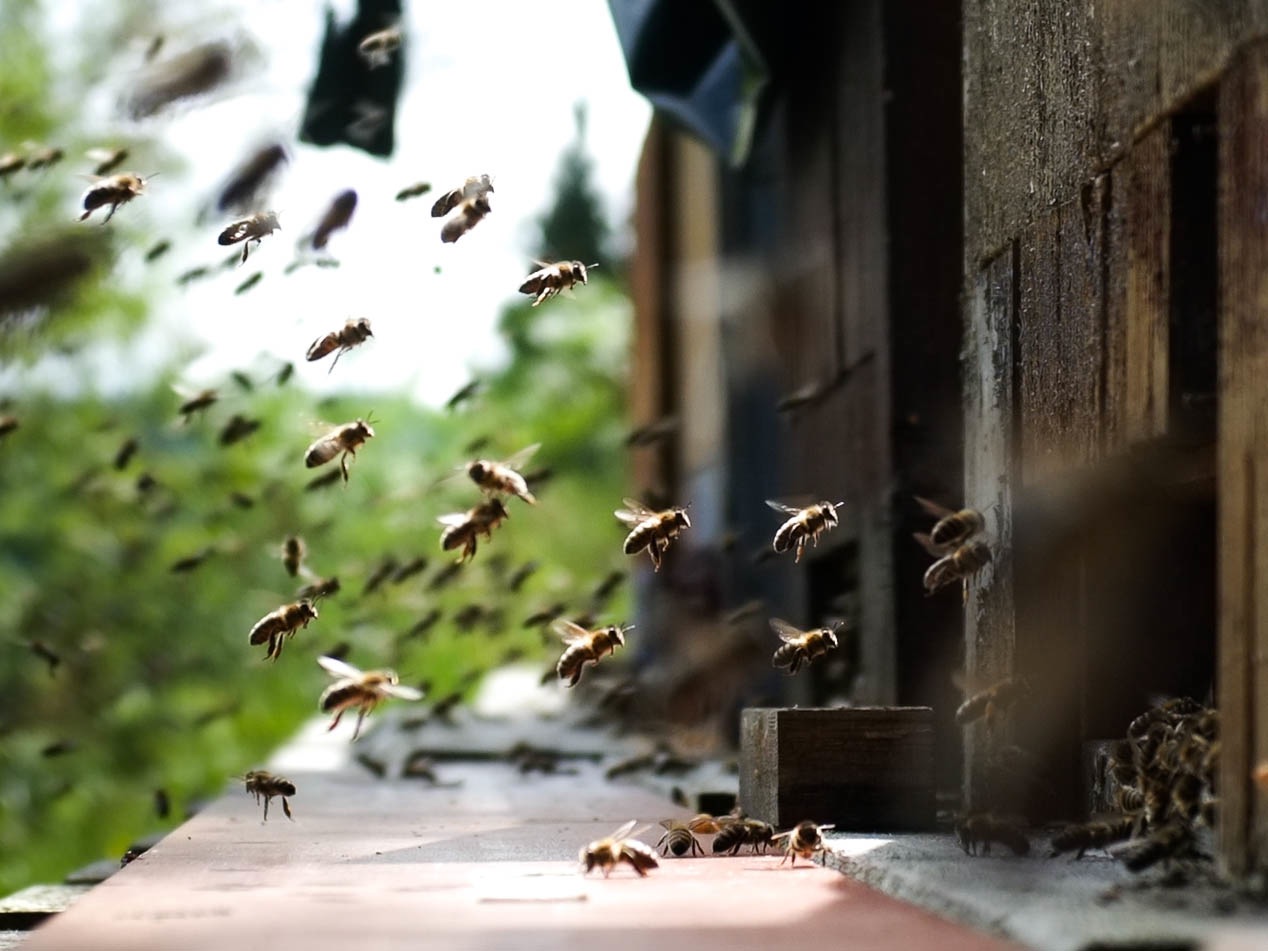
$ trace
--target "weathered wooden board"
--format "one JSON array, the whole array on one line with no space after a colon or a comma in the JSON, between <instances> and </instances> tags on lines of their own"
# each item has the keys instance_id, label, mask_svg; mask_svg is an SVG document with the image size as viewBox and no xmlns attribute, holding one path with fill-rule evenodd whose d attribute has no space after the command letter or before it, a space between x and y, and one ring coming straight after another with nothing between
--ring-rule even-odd
<instances>
[{"instance_id":1,"label":"weathered wooden board","mask_svg":"<svg viewBox=\"0 0 1268 951\"><path fill-rule=\"evenodd\" d=\"M751 708L742 712L741 731L740 802L747 813L783 829L807 819L821 823L835 823L837 830L864 831L922 830L934 827L933 711L926 707L860 707L824 709Z\"/></svg>"}]
</instances>

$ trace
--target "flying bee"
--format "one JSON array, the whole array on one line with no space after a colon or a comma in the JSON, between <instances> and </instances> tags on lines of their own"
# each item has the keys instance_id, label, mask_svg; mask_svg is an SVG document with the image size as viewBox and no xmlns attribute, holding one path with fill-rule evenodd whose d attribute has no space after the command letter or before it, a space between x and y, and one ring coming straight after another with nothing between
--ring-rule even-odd
<instances>
[{"instance_id":1,"label":"flying bee","mask_svg":"<svg viewBox=\"0 0 1268 951\"><path fill-rule=\"evenodd\" d=\"M967 581L992 561L992 554L988 545L982 540L971 540L961 545L932 564L924 574L923 581L927 594L932 594L943 587L958 581L965 585L965 597L967 598Z\"/></svg>"},{"instance_id":2,"label":"flying bee","mask_svg":"<svg viewBox=\"0 0 1268 951\"><path fill-rule=\"evenodd\" d=\"M625 554L634 554L647 549L655 570L659 571L663 555L668 549L671 541L683 530L691 526L685 507L675 507L657 512L650 509L635 499L624 498L626 508L615 510L614 514L617 519L633 528L624 540L623 550Z\"/></svg>"},{"instance_id":3,"label":"flying bee","mask_svg":"<svg viewBox=\"0 0 1268 951\"><path fill-rule=\"evenodd\" d=\"M992 843L997 842L1008 847L1017 855L1024 855L1029 853L1029 842L1017 823L985 814L974 814L958 818L955 825L955 832L965 854L977 856L980 845L982 855L989 855Z\"/></svg>"},{"instance_id":4,"label":"flying bee","mask_svg":"<svg viewBox=\"0 0 1268 951\"><path fill-rule=\"evenodd\" d=\"M581 678L584 668L587 664L596 665L604 655L613 655L617 646L624 646L626 632L633 629L633 625L617 626L613 625L591 630L564 618L557 618L552 625L552 629L563 638L567 646L558 661L556 670L560 680L568 680L568 687L575 686Z\"/></svg>"},{"instance_id":5,"label":"flying bee","mask_svg":"<svg viewBox=\"0 0 1268 951\"><path fill-rule=\"evenodd\" d=\"M712 850L715 855L725 852L735 856L743 845L748 844L755 853L759 850L764 854L773 842L776 833L771 825L763 821L749 818L726 817L718 820L720 828L712 843Z\"/></svg>"},{"instance_id":6,"label":"flying bee","mask_svg":"<svg viewBox=\"0 0 1268 951\"><path fill-rule=\"evenodd\" d=\"M607 837L591 842L580 850L579 861L584 867L585 875L597 867L601 869L605 878L622 862L627 863L641 877L645 877L649 869L658 867L655 850L630 836L635 833L636 820L630 820Z\"/></svg>"},{"instance_id":7,"label":"flying bee","mask_svg":"<svg viewBox=\"0 0 1268 951\"><path fill-rule=\"evenodd\" d=\"M441 237L442 243L454 243L468 231L475 227L486 216L491 213L491 205L486 195L464 201L460 207L458 213L449 218L442 227Z\"/></svg>"},{"instance_id":8,"label":"flying bee","mask_svg":"<svg viewBox=\"0 0 1268 951\"><path fill-rule=\"evenodd\" d=\"M1008 710L1020 699L1029 694L1030 689L1028 681L1022 677L1011 677L1002 680L966 698L957 709L955 715L955 722L963 726L983 717L988 730L992 729L997 717Z\"/></svg>"},{"instance_id":9,"label":"flying bee","mask_svg":"<svg viewBox=\"0 0 1268 951\"><path fill-rule=\"evenodd\" d=\"M338 194L332 201L319 222L311 238L311 247L315 250L321 250L325 248L333 232L347 227L357 206L357 192L352 189L346 189Z\"/></svg>"},{"instance_id":10,"label":"flying bee","mask_svg":"<svg viewBox=\"0 0 1268 951\"><path fill-rule=\"evenodd\" d=\"M242 295L251 289L263 280L265 274L261 271L255 271L236 286L233 291L235 295Z\"/></svg>"},{"instance_id":11,"label":"flying bee","mask_svg":"<svg viewBox=\"0 0 1268 951\"><path fill-rule=\"evenodd\" d=\"M219 398L216 389L205 389L191 395L182 402L178 408L178 413L187 424L193 414L204 411L215 403Z\"/></svg>"},{"instance_id":12,"label":"flying bee","mask_svg":"<svg viewBox=\"0 0 1268 951\"><path fill-rule=\"evenodd\" d=\"M461 546L462 550L457 563L462 563L474 557L477 549L477 540L482 535L487 539L491 539L492 530L510 516L499 497L492 496L465 513L453 513L438 517L437 521L446 526L441 536L441 550L449 551Z\"/></svg>"},{"instance_id":13,"label":"flying bee","mask_svg":"<svg viewBox=\"0 0 1268 951\"><path fill-rule=\"evenodd\" d=\"M129 150L124 147L111 149L107 148L94 148L87 151L86 156L90 161L95 161L94 174L100 176L106 176L129 157Z\"/></svg>"},{"instance_id":14,"label":"flying bee","mask_svg":"<svg viewBox=\"0 0 1268 951\"><path fill-rule=\"evenodd\" d=\"M205 563L210 556L215 553L215 549L211 547L205 547L192 554L178 559L169 566L169 570L173 573L187 573L195 570Z\"/></svg>"},{"instance_id":15,"label":"flying bee","mask_svg":"<svg viewBox=\"0 0 1268 951\"><path fill-rule=\"evenodd\" d=\"M245 241L240 263L246 262L252 240L258 243L265 237L280 229L280 225L276 213L268 211L266 212L257 212L236 221L224 228L218 237L218 244L226 246Z\"/></svg>"},{"instance_id":16,"label":"flying bee","mask_svg":"<svg viewBox=\"0 0 1268 951\"><path fill-rule=\"evenodd\" d=\"M922 497L914 496L915 500L926 513L938 519L928 534L928 538L938 552L945 553L952 551L985 528L985 519L982 513L975 509L965 508L958 511L954 511Z\"/></svg>"},{"instance_id":17,"label":"flying bee","mask_svg":"<svg viewBox=\"0 0 1268 951\"><path fill-rule=\"evenodd\" d=\"M491 495L499 493L514 495L529 504L536 504L536 500L530 491L526 480L517 470L523 466L540 447L540 442L525 448L503 462L479 459L468 462L465 466L468 475L484 493Z\"/></svg>"},{"instance_id":18,"label":"flying bee","mask_svg":"<svg viewBox=\"0 0 1268 951\"><path fill-rule=\"evenodd\" d=\"M28 170L34 171L51 167L61 161L65 154L62 148L54 146L41 146L34 149L27 157L26 166Z\"/></svg>"},{"instance_id":19,"label":"flying bee","mask_svg":"<svg viewBox=\"0 0 1268 951\"><path fill-rule=\"evenodd\" d=\"M281 797L284 813L289 820L293 818L287 797L296 795L296 786L285 778L263 770L254 770L246 773L243 777L246 791L254 796L257 804L263 799L264 805L264 821L266 821L271 798Z\"/></svg>"},{"instance_id":20,"label":"flying bee","mask_svg":"<svg viewBox=\"0 0 1268 951\"><path fill-rule=\"evenodd\" d=\"M311 444L305 454L305 465L309 468L321 466L340 455L340 468L344 481L348 480L347 460L350 455L355 458L356 451L370 438L375 437L375 432L368 421L359 418L354 421L340 425Z\"/></svg>"},{"instance_id":21,"label":"flying bee","mask_svg":"<svg viewBox=\"0 0 1268 951\"><path fill-rule=\"evenodd\" d=\"M698 855L704 856L704 852L689 825L679 820L668 819L662 820L660 824L666 831L658 842L656 848L661 850L661 856L667 856L671 851L675 856L681 857L689 853L693 856Z\"/></svg>"},{"instance_id":22,"label":"flying bee","mask_svg":"<svg viewBox=\"0 0 1268 951\"><path fill-rule=\"evenodd\" d=\"M239 414L234 414L221 430L218 436L219 443L223 446L230 446L246 438L259 429L262 424L261 420L245 417Z\"/></svg>"},{"instance_id":23,"label":"flying bee","mask_svg":"<svg viewBox=\"0 0 1268 951\"><path fill-rule=\"evenodd\" d=\"M10 414L0 415L0 437L7 436L19 429L21 425L20 420L17 416Z\"/></svg>"},{"instance_id":24,"label":"flying bee","mask_svg":"<svg viewBox=\"0 0 1268 951\"><path fill-rule=\"evenodd\" d=\"M328 333L315 341L308 349L306 357L309 362L319 360L337 349L338 351L328 371L332 372L342 354L365 342L369 338L373 336L368 318L349 319L341 330Z\"/></svg>"},{"instance_id":25,"label":"flying bee","mask_svg":"<svg viewBox=\"0 0 1268 951\"><path fill-rule=\"evenodd\" d=\"M263 192L266 183L289 158L286 148L281 143L273 143L258 148L233 171L221 189L216 202L216 209L222 212L242 212L251 206Z\"/></svg>"},{"instance_id":26,"label":"flying bee","mask_svg":"<svg viewBox=\"0 0 1268 951\"><path fill-rule=\"evenodd\" d=\"M365 717L383 701L392 697L412 701L422 700L423 693L415 688L400 685L398 675L392 670L362 671L340 660L324 656L318 658L318 663L335 681L324 690L319 699L319 710L324 713L335 713L327 731L334 730L346 710L355 709L359 712L352 739L356 740Z\"/></svg>"},{"instance_id":27,"label":"flying bee","mask_svg":"<svg viewBox=\"0 0 1268 951\"><path fill-rule=\"evenodd\" d=\"M328 578L317 578L312 582L301 587L296 593L297 598L310 600L314 602L326 597L332 596L341 590L341 582L337 576L332 576Z\"/></svg>"},{"instance_id":28,"label":"flying bee","mask_svg":"<svg viewBox=\"0 0 1268 951\"><path fill-rule=\"evenodd\" d=\"M0 179L5 179L24 168L26 164L26 158L15 152L8 152L0 156Z\"/></svg>"},{"instance_id":29,"label":"flying bee","mask_svg":"<svg viewBox=\"0 0 1268 951\"><path fill-rule=\"evenodd\" d=\"M801 822L791 830L775 835L773 839L786 838L784 857L779 864L783 865L785 861L790 860L795 867L796 858L800 857L808 861L813 861L813 857L819 852L830 851L822 836L823 832L834 828L832 824L818 825L811 821L807 820Z\"/></svg>"},{"instance_id":30,"label":"flying bee","mask_svg":"<svg viewBox=\"0 0 1268 951\"><path fill-rule=\"evenodd\" d=\"M249 639L250 645L258 645L267 641L268 645L266 656L266 660L275 660L280 656L286 638L293 636L299 628L306 628L310 622L318 617L318 612L309 599L302 599L293 603L285 605L261 618L250 631Z\"/></svg>"},{"instance_id":31,"label":"flying bee","mask_svg":"<svg viewBox=\"0 0 1268 951\"><path fill-rule=\"evenodd\" d=\"M551 263L536 261L540 269L530 274L518 288L521 293L536 296L531 306L535 307L544 301L566 289L572 289L578 282L588 286L588 269L600 266L596 263L588 265L576 260Z\"/></svg>"},{"instance_id":32,"label":"flying bee","mask_svg":"<svg viewBox=\"0 0 1268 951\"><path fill-rule=\"evenodd\" d=\"M1132 816L1120 816L1069 826L1052 837L1050 857L1054 857L1065 852L1078 850L1074 860L1080 860L1089 848L1104 848L1114 843L1129 838L1133 833L1135 822Z\"/></svg>"},{"instance_id":33,"label":"flying bee","mask_svg":"<svg viewBox=\"0 0 1268 951\"><path fill-rule=\"evenodd\" d=\"M358 53L364 60L368 68L373 70L390 64L393 54L399 49L402 39L402 32L399 26L393 26L367 35L359 43L357 49Z\"/></svg>"},{"instance_id":34,"label":"flying bee","mask_svg":"<svg viewBox=\"0 0 1268 951\"><path fill-rule=\"evenodd\" d=\"M402 189L396 193L395 200L401 202L409 200L426 194L431 191L431 184L428 182L417 182Z\"/></svg>"},{"instance_id":35,"label":"flying bee","mask_svg":"<svg viewBox=\"0 0 1268 951\"><path fill-rule=\"evenodd\" d=\"M288 575L292 577L297 577L303 567L303 563L307 553L306 545L300 537L291 535L284 540L281 551L283 565Z\"/></svg>"},{"instance_id":36,"label":"flying bee","mask_svg":"<svg viewBox=\"0 0 1268 951\"><path fill-rule=\"evenodd\" d=\"M96 209L109 205L110 209L102 223L108 222L119 206L129 202L143 193L148 180L133 173L123 173L98 180L85 191L82 200L83 212L78 220L85 221Z\"/></svg>"},{"instance_id":37,"label":"flying bee","mask_svg":"<svg viewBox=\"0 0 1268 951\"><path fill-rule=\"evenodd\" d=\"M459 206L462 202L482 198L494 191L492 180L488 174L468 177L462 185L443 194L434 203L430 211L431 217L443 217Z\"/></svg>"},{"instance_id":38,"label":"flying bee","mask_svg":"<svg viewBox=\"0 0 1268 951\"><path fill-rule=\"evenodd\" d=\"M786 552L790 547L795 548L795 563L800 561L807 543L811 541L816 547L820 536L838 525L837 508L845 503L823 501L804 508L794 508L773 500L767 500L766 504L775 511L792 516L776 531L773 542L773 550L778 553Z\"/></svg>"},{"instance_id":39,"label":"flying bee","mask_svg":"<svg viewBox=\"0 0 1268 951\"><path fill-rule=\"evenodd\" d=\"M128 437L121 445L117 451L113 460L113 465L116 470L120 471L126 468L140 447L140 441L135 437Z\"/></svg>"},{"instance_id":40,"label":"flying bee","mask_svg":"<svg viewBox=\"0 0 1268 951\"><path fill-rule=\"evenodd\" d=\"M770 618L770 625L783 643L776 650L772 658L772 665L776 667L787 667L790 675L797 673L803 663L808 664L838 646L840 633L844 626L843 621L831 628L820 628L804 631L778 618Z\"/></svg>"}]
</instances>

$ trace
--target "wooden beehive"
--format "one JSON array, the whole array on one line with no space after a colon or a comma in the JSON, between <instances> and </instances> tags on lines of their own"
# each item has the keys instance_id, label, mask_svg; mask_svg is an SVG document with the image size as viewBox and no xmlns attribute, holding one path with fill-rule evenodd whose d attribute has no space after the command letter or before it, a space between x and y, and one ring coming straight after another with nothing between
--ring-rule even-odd
<instances>
[{"instance_id":1,"label":"wooden beehive","mask_svg":"<svg viewBox=\"0 0 1268 951\"><path fill-rule=\"evenodd\" d=\"M837 829L865 832L926 830L933 827L935 818L933 713L930 707L863 707L823 709L754 708L743 710L741 728L740 801L746 813L783 829L807 819L820 823L834 823Z\"/></svg>"}]
</instances>

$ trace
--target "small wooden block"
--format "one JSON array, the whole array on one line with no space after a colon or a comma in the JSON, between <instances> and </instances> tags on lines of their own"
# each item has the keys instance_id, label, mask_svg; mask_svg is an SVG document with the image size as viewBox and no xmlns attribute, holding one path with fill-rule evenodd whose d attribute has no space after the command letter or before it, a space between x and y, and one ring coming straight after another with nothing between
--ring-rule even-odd
<instances>
[{"instance_id":1,"label":"small wooden block","mask_svg":"<svg viewBox=\"0 0 1268 951\"><path fill-rule=\"evenodd\" d=\"M868 832L930 830L935 824L933 711L928 706L818 709L752 708L743 710L741 723L740 802L746 813L784 830L803 820L835 824L837 830Z\"/></svg>"},{"instance_id":2,"label":"small wooden block","mask_svg":"<svg viewBox=\"0 0 1268 951\"><path fill-rule=\"evenodd\" d=\"M66 909L89 890L90 886L64 885L33 885L0 899L0 929L25 931L36 927L48 918Z\"/></svg>"}]
</instances>

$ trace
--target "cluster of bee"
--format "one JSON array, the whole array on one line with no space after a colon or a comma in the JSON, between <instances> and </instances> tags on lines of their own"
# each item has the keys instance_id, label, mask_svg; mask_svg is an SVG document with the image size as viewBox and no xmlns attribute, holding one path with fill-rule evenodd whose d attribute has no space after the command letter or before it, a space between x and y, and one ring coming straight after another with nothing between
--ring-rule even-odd
<instances>
[{"instance_id":1,"label":"cluster of bee","mask_svg":"<svg viewBox=\"0 0 1268 951\"><path fill-rule=\"evenodd\" d=\"M1207 859L1199 845L1199 831L1214 828L1219 803L1215 785L1215 772L1220 752L1218 712L1189 698L1173 698L1153 707L1132 721L1125 738L1112 744L1104 763L1104 779L1117 813L1066 828L1052 839L1052 855L1073 851L1079 859L1087 849L1114 846L1112 852L1130 871L1139 872L1163 862L1171 864Z\"/></svg>"},{"instance_id":2,"label":"cluster of bee","mask_svg":"<svg viewBox=\"0 0 1268 951\"><path fill-rule=\"evenodd\" d=\"M991 547L978 536L985 530L985 517L978 510L967 508L954 511L927 499L916 497L917 504L937 521L928 533L915 533L914 538L937 560L924 572L923 583L927 593L931 594L958 581L962 584L963 596L967 602L967 582L992 560Z\"/></svg>"}]
</instances>

